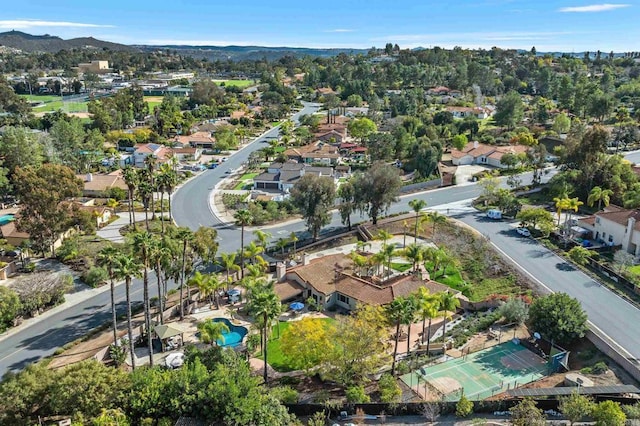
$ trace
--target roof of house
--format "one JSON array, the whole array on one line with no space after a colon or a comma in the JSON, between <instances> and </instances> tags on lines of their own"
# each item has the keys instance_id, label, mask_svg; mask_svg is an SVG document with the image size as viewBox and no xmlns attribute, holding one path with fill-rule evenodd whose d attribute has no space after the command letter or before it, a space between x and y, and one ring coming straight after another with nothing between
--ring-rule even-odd
<instances>
[{"instance_id":1,"label":"roof of house","mask_svg":"<svg viewBox=\"0 0 640 426\"><path fill-rule=\"evenodd\" d=\"M30 237L28 233L17 230L16 222L12 221L4 225L0 226L0 233L3 238L18 238L27 239Z\"/></svg>"},{"instance_id":2,"label":"roof of house","mask_svg":"<svg viewBox=\"0 0 640 426\"><path fill-rule=\"evenodd\" d=\"M595 213L594 217L605 219L611 221L620 225L626 227L630 218L635 219L634 230L640 231L640 209L628 210L630 209L623 209L617 206L614 206L614 209L609 210L605 210Z\"/></svg>"},{"instance_id":3,"label":"roof of house","mask_svg":"<svg viewBox=\"0 0 640 426\"><path fill-rule=\"evenodd\" d=\"M461 158L468 155L474 158L485 156L500 160L504 154L509 153L518 154L528 152L529 147L522 145L516 145L496 146L475 142L469 142L462 150L452 149L451 154L452 158Z\"/></svg>"},{"instance_id":4,"label":"roof of house","mask_svg":"<svg viewBox=\"0 0 640 426\"><path fill-rule=\"evenodd\" d=\"M129 189L128 188L122 176L121 169L108 174L79 174L75 176L83 181L84 189L86 191L105 191L115 187L125 190Z\"/></svg>"},{"instance_id":5,"label":"roof of house","mask_svg":"<svg viewBox=\"0 0 640 426\"><path fill-rule=\"evenodd\" d=\"M189 135L182 135L176 136L174 140L179 143L183 145L192 144L208 144L215 143L215 139L210 132L206 131L199 131Z\"/></svg>"},{"instance_id":6,"label":"roof of house","mask_svg":"<svg viewBox=\"0 0 640 426\"><path fill-rule=\"evenodd\" d=\"M304 289L301 285L296 282L292 280L286 280L276 284L274 287L274 291L281 301L286 301L302 295Z\"/></svg>"}]
</instances>

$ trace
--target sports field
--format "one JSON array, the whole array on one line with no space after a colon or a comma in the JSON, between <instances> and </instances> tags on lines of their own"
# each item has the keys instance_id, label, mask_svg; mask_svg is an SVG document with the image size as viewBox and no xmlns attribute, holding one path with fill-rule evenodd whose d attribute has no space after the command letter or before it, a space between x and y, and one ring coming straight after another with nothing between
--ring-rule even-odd
<instances>
[{"instance_id":1,"label":"sports field","mask_svg":"<svg viewBox=\"0 0 640 426\"><path fill-rule=\"evenodd\" d=\"M466 397L471 400L483 400L493 395L540 379L548 375L549 369L546 361L526 348L511 341L452 360L428 367L419 369L401 377L402 381L423 397L434 392L444 401L458 401L463 390Z\"/></svg>"}]
</instances>

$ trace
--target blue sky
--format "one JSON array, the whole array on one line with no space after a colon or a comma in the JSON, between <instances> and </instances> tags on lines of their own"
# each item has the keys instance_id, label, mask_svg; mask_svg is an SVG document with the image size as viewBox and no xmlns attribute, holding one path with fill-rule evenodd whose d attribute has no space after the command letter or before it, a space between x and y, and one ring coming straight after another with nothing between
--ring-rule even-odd
<instances>
[{"instance_id":1,"label":"blue sky","mask_svg":"<svg viewBox=\"0 0 640 426\"><path fill-rule=\"evenodd\" d=\"M402 48L422 46L481 48L501 47L530 49L534 45L540 51L623 51L640 50L640 0L542 0L365 0L317 0L313 1L269 0L220 1L212 0L111 0L107 1L73 0L52 1L30 0L26 2L5 2L0 18L0 32L14 29L34 34L51 34L67 38L86 36L128 44L173 44L246 45L311 47L383 47L386 42L398 43Z\"/></svg>"}]
</instances>

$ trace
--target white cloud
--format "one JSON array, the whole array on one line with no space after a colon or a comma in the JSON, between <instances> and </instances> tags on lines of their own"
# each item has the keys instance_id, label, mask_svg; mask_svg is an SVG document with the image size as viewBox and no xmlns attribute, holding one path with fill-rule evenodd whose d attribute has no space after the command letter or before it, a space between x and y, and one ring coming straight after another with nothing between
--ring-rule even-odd
<instances>
[{"instance_id":1,"label":"white cloud","mask_svg":"<svg viewBox=\"0 0 640 426\"><path fill-rule=\"evenodd\" d=\"M354 30L350 29L334 29L330 30L327 30L323 32L330 33L345 33L354 32Z\"/></svg>"},{"instance_id":2,"label":"white cloud","mask_svg":"<svg viewBox=\"0 0 640 426\"><path fill-rule=\"evenodd\" d=\"M84 28L113 28L113 25L106 25L86 23L59 21L29 20L31 19L21 19L19 20L0 20L0 29L26 29L48 27Z\"/></svg>"},{"instance_id":3,"label":"white cloud","mask_svg":"<svg viewBox=\"0 0 640 426\"><path fill-rule=\"evenodd\" d=\"M597 12L601 12L619 9L629 7L632 5L628 4L613 4L606 3L602 4L598 4L582 6L566 7L559 8L559 12L568 13L580 13Z\"/></svg>"}]
</instances>

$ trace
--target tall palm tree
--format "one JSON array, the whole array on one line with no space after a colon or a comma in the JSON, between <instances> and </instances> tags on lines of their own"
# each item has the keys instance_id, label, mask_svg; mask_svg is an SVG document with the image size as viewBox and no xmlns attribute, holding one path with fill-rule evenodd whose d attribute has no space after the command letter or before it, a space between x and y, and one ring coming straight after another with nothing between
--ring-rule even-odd
<instances>
[{"instance_id":1,"label":"tall palm tree","mask_svg":"<svg viewBox=\"0 0 640 426\"><path fill-rule=\"evenodd\" d=\"M450 317L449 312L455 313L455 312L460 305L460 300L451 293L448 290L440 294L440 308L444 314L443 331L443 350L446 355L446 341L447 329L446 331L447 319Z\"/></svg>"},{"instance_id":2,"label":"tall palm tree","mask_svg":"<svg viewBox=\"0 0 640 426\"><path fill-rule=\"evenodd\" d=\"M357 268L358 272L356 273L360 276L365 275L362 273L363 269L367 266L368 261L367 257L363 256L359 254L355 251L354 251L350 253L350 257L352 261Z\"/></svg>"},{"instance_id":3,"label":"tall palm tree","mask_svg":"<svg viewBox=\"0 0 640 426\"><path fill-rule=\"evenodd\" d=\"M133 334L131 303L130 291L132 278L139 278L141 274L140 271L140 266L132 256L122 253L120 253L116 259L116 263L114 266L114 273L117 278L125 281L127 313L127 324L129 345L129 349L131 356L131 364L133 369L135 369L135 358Z\"/></svg>"},{"instance_id":4,"label":"tall palm tree","mask_svg":"<svg viewBox=\"0 0 640 426\"><path fill-rule=\"evenodd\" d=\"M235 252L231 253L221 253L220 262L221 266L225 269L226 273L226 280L229 284L231 281L230 275L232 271L239 271L241 267L236 264L236 253Z\"/></svg>"},{"instance_id":5,"label":"tall palm tree","mask_svg":"<svg viewBox=\"0 0 640 426\"><path fill-rule=\"evenodd\" d=\"M163 325L163 320L164 304L166 296L166 276L163 280L163 266L169 266L172 255L172 250L168 247L166 238L154 238L154 243L150 255L150 261L155 271L158 291L158 322Z\"/></svg>"},{"instance_id":6,"label":"tall palm tree","mask_svg":"<svg viewBox=\"0 0 640 426\"><path fill-rule=\"evenodd\" d=\"M199 292L199 300L205 299L210 296L213 292L213 288L211 284L211 274L203 274L199 271L196 271L192 277L188 281L188 285L197 288Z\"/></svg>"},{"instance_id":7,"label":"tall palm tree","mask_svg":"<svg viewBox=\"0 0 640 426\"><path fill-rule=\"evenodd\" d=\"M296 244L299 240L295 232L291 232L291 233L289 236L289 243L290 241L293 245L293 255L295 259L296 253L296 248L297 250Z\"/></svg>"},{"instance_id":8,"label":"tall palm tree","mask_svg":"<svg viewBox=\"0 0 640 426\"><path fill-rule=\"evenodd\" d=\"M381 253L384 259L386 266L386 277L388 278L391 274L391 262L393 258L396 253L396 250L394 245L384 245L382 248Z\"/></svg>"},{"instance_id":9,"label":"tall palm tree","mask_svg":"<svg viewBox=\"0 0 640 426\"><path fill-rule=\"evenodd\" d=\"M258 229L258 230L253 231L253 235L256 237L256 241L258 245L262 247L266 250L268 239L272 237L272 234L269 233Z\"/></svg>"},{"instance_id":10,"label":"tall palm tree","mask_svg":"<svg viewBox=\"0 0 640 426\"><path fill-rule=\"evenodd\" d=\"M410 201L409 200L409 205L415 213L414 237L414 244L417 244L418 226L420 214L421 212L427 205L426 201L419 199L415 199Z\"/></svg>"},{"instance_id":11,"label":"tall palm tree","mask_svg":"<svg viewBox=\"0 0 640 426\"><path fill-rule=\"evenodd\" d=\"M256 263L256 259L264 250L264 246L261 246L256 244L252 241L245 247L244 256L246 258L250 260L251 264L252 264Z\"/></svg>"},{"instance_id":12,"label":"tall palm tree","mask_svg":"<svg viewBox=\"0 0 640 426\"><path fill-rule=\"evenodd\" d=\"M206 320L208 321L200 322L197 326L197 328L200 333L200 339L205 343L210 343L213 348L214 345L219 340L223 340L224 336L224 333L228 333L230 331L228 326L223 322L215 322L211 320Z\"/></svg>"},{"instance_id":13,"label":"tall palm tree","mask_svg":"<svg viewBox=\"0 0 640 426\"><path fill-rule=\"evenodd\" d=\"M247 310L252 316L258 320L261 327L263 356L264 363L263 378L266 384L268 380L267 370L268 360L268 353L267 349L268 331L269 327L273 320L279 316L281 312L281 303L274 291L274 283L270 282L255 289L251 292L247 306Z\"/></svg>"},{"instance_id":14,"label":"tall palm tree","mask_svg":"<svg viewBox=\"0 0 640 426\"><path fill-rule=\"evenodd\" d=\"M387 245L387 241L391 239L394 235L390 233L383 229L382 229L378 231L376 235L376 239L381 240L382 240L382 245L383 247Z\"/></svg>"},{"instance_id":15,"label":"tall palm tree","mask_svg":"<svg viewBox=\"0 0 640 426\"><path fill-rule=\"evenodd\" d=\"M139 185L138 193L139 193L144 209L145 215L145 226L148 233L150 230L148 214L149 213L150 203L153 198L153 188L148 181L142 180Z\"/></svg>"},{"instance_id":16,"label":"tall palm tree","mask_svg":"<svg viewBox=\"0 0 640 426\"><path fill-rule=\"evenodd\" d=\"M220 276L216 274L211 274L209 280L209 285L212 290L216 303L216 307L219 311L220 307L220 292L226 285L226 283L220 279Z\"/></svg>"},{"instance_id":17,"label":"tall palm tree","mask_svg":"<svg viewBox=\"0 0 640 426\"><path fill-rule=\"evenodd\" d=\"M417 265L423 260L423 256L424 248L419 245L414 243L406 247L402 252L403 256L408 260L412 261L412 270L414 273L417 272Z\"/></svg>"},{"instance_id":18,"label":"tall palm tree","mask_svg":"<svg viewBox=\"0 0 640 426\"><path fill-rule=\"evenodd\" d=\"M587 203L592 208L596 200L598 203L598 211L601 207L603 203L606 208L610 203L610 198L612 194L613 196L613 191L609 189L603 189L599 186L595 186L591 191L588 196Z\"/></svg>"},{"instance_id":19,"label":"tall palm tree","mask_svg":"<svg viewBox=\"0 0 640 426\"><path fill-rule=\"evenodd\" d=\"M139 176L138 171L129 165L123 169L123 178L128 189L128 209L130 224L133 228L133 230L136 230L135 220L134 207L135 192L138 187L139 183Z\"/></svg>"},{"instance_id":20,"label":"tall palm tree","mask_svg":"<svg viewBox=\"0 0 640 426\"><path fill-rule=\"evenodd\" d=\"M165 187L165 183L168 177L160 172L156 178L156 187L160 194L160 202L161 216L160 214L161 222L161 235L164 235L165 229L163 208L164 200Z\"/></svg>"},{"instance_id":21,"label":"tall palm tree","mask_svg":"<svg viewBox=\"0 0 640 426\"><path fill-rule=\"evenodd\" d=\"M154 193L156 190L155 176L156 170L157 161L156 157L152 155L148 155L144 160L144 163L146 167L146 176L148 180L149 185L152 191L151 194L151 200L152 220L155 220L155 198Z\"/></svg>"},{"instance_id":22,"label":"tall palm tree","mask_svg":"<svg viewBox=\"0 0 640 426\"><path fill-rule=\"evenodd\" d=\"M431 222L433 227L432 230L432 239L435 240L436 234L436 229L438 225L446 223L448 220L446 216L439 213L435 211L428 213L427 217L430 222Z\"/></svg>"},{"instance_id":23,"label":"tall palm tree","mask_svg":"<svg viewBox=\"0 0 640 426\"><path fill-rule=\"evenodd\" d=\"M558 228L560 227L560 223L562 211L568 209L568 205L569 201L568 195L563 197L556 197L552 200L555 202L555 205L558 217L558 225L557 223Z\"/></svg>"},{"instance_id":24,"label":"tall palm tree","mask_svg":"<svg viewBox=\"0 0 640 426\"><path fill-rule=\"evenodd\" d=\"M573 213L578 211L579 207L585 204L576 197L569 199L566 205L566 207L569 212L568 224L569 228L571 226Z\"/></svg>"},{"instance_id":25,"label":"tall palm tree","mask_svg":"<svg viewBox=\"0 0 640 426\"><path fill-rule=\"evenodd\" d=\"M285 253L285 248L287 247L288 243L287 239L283 238L279 238L276 242L275 246L276 248L281 250L281 254L284 259Z\"/></svg>"},{"instance_id":26,"label":"tall palm tree","mask_svg":"<svg viewBox=\"0 0 640 426\"><path fill-rule=\"evenodd\" d=\"M110 280L110 296L112 315L112 320L114 344L117 344L117 320L115 300L115 281L116 277L115 270L117 266L117 261L120 251L110 244L106 246L98 253L97 258L98 264L106 269Z\"/></svg>"},{"instance_id":27,"label":"tall palm tree","mask_svg":"<svg viewBox=\"0 0 640 426\"><path fill-rule=\"evenodd\" d=\"M237 211L234 215L236 226L241 226L241 246L240 250L241 272L241 277L244 277L244 236L245 226L252 224L253 218L251 212L247 209L242 209Z\"/></svg>"},{"instance_id":28,"label":"tall palm tree","mask_svg":"<svg viewBox=\"0 0 640 426\"><path fill-rule=\"evenodd\" d=\"M401 326L407 322L409 316L411 303L407 298L401 297L397 297L392 302L385 306L385 314L389 323L395 326L396 330L391 374L395 375L396 362L400 335L401 333Z\"/></svg>"},{"instance_id":29,"label":"tall palm tree","mask_svg":"<svg viewBox=\"0 0 640 426\"><path fill-rule=\"evenodd\" d=\"M134 251L140 256L143 272L143 297L145 325L147 336L147 341L149 352L149 361L151 366L153 366L153 351L151 329L151 320L150 305L149 286L148 271L151 261L151 254L154 248L155 242L153 236L148 232L137 232L132 235L132 240Z\"/></svg>"},{"instance_id":30,"label":"tall palm tree","mask_svg":"<svg viewBox=\"0 0 640 426\"><path fill-rule=\"evenodd\" d=\"M165 163L160 166L159 173L157 178L162 184L162 188L167 194L169 216L169 220L171 223L172 219L171 196L178 182L177 172L171 164Z\"/></svg>"},{"instance_id":31,"label":"tall palm tree","mask_svg":"<svg viewBox=\"0 0 640 426\"><path fill-rule=\"evenodd\" d=\"M428 331L426 339L427 343L427 355L429 355L431 332L431 327L432 319L436 317L440 309L440 296L436 294L431 295L426 287L421 287L418 291L417 297L418 301L418 315L422 320L422 342L424 345L425 339L426 320L428 317Z\"/></svg>"},{"instance_id":32,"label":"tall palm tree","mask_svg":"<svg viewBox=\"0 0 640 426\"><path fill-rule=\"evenodd\" d=\"M193 241L193 232L189 228L183 227L179 227L176 233L176 238L182 242L181 268L180 279L180 319L182 320L184 317L184 290L185 280L186 260L187 250L191 241Z\"/></svg>"}]
</instances>

